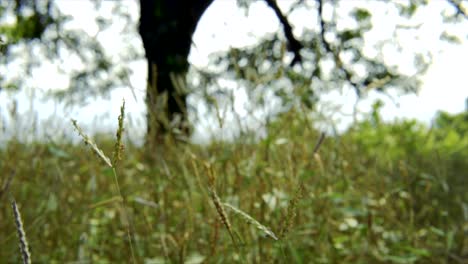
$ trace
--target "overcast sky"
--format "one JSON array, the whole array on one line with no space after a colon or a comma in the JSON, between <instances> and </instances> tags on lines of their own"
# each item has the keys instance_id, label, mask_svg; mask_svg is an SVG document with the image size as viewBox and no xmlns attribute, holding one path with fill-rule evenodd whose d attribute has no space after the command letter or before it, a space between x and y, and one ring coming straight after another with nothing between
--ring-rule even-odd
<instances>
[{"instance_id":1,"label":"overcast sky","mask_svg":"<svg viewBox=\"0 0 468 264\"><path fill-rule=\"evenodd\" d=\"M363 110L368 110L372 100L376 98L382 98L386 104L383 110L384 118L388 120L405 117L416 118L428 123L438 109L454 113L463 111L468 94L466 69L468 69L468 23L464 22L455 26L442 23L441 12L451 12L451 7L444 1L430 1L428 6L421 9L411 21L411 25L421 25L417 31L402 31L396 36L403 49L403 54L390 47L385 47L384 53L387 62L398 65L401 69L410 73L413 67L412 52L431 52L433 63L424 77L419 96L411 95L400 96L392 93L399 105L394 104L386 97L370 93L369 99L361 102L358 107ZM246 18L244 11L238 9L235 0L216 0L206 12L199 24L194 37L194 45L189 59L192 64L198 67L207 66L209 54L221 50L255 44L260 36L279 30L279 24L274 14L262 0L253 3ZM141 61L131 65L134 73L131 79L133 86L136 87L136 100L128 88L117 89L109 99L101 99L85 107L64 111L60 105L49 102L32 101L33 107L41 120L52 116L64 119L75 118L89 127L114 127L122 98L126 99L128 111L133 121L133 125L144 127L144 92L146 73L145 61ZM371 46L383 39L393 39L393 28L398 24L410 24L398 17L397 10L384 8L389 5L378 1L367 1L366 5L372 12L373 30L366 35L364 51L370 54L380 51ZM63 13L73 15L74 21L68 26L85 29L91 36L98 31L93 17L98 14L112 18L112 6L115 2L104 2L100 11L95 11L93 5L81 0L57 1ZM125 25L117 21L106 31L98 35L108 53L117 54L128 44L142 49L140 40L136 32L132 41L125 41L117 34ZM28 84L32 87L39 87L45 89L62 87L67 81L67 77L54 73L54 66L45 65L35 72L34 81ZM334 92L325 97L325 104L343 104L344 113L351 113L354 102L354 95L347 90L342 93ZM295 33L299 35L303 27L310 26L309 19L310 13L300 10L289 17L295 28ZM452 44L439 40L440 34L445 30L459 36L462 42L458 44ZM21 113L28 112L31 104L27 99L27 95L35 91L30 91L17 96ZM134 21L138 19L139 8L135 1L122 1ZM340 1L344 5L338 9L345 16L353 6L363 1ZM0 105L5 106L11 101L5 93L0 93ZM343 120L341 128L350 122L350 118L336 113L334 118ZM245 94L239 92L236 107L237 111L242 111L242 99ZM206 120L199 129L194 137L201 137L201 131L210 126ZM281 8L286 11L291 1L279 1ZM3 106L0 113L5 116L5 110ZM350 21L343 20L342 25Z\"/></svg>"}]
</instances>

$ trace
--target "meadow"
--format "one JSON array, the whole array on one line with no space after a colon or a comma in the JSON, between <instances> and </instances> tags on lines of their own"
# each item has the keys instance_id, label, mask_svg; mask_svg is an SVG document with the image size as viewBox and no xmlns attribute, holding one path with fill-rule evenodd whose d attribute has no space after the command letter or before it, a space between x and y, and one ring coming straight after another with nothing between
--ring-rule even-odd
<instances>
[{"instance_id":1,"label":"meadow","mask_svg":"<svg viewBox=\"0 0 468 264\"><path fill-rule=\"evenodd\" d=\"M120 125L116 135L96 135L91 137L76 123L70 123L83 138L83 143L77 144L64 140L38 140L26 143L11 138L0 150L0 263L22 263L22 257L29 258L32 263L312 263L468 263L468 114L450 115L442 113L430 128L410 119L384 123L376 107L366 119L357 123L340 135L325 135L313 128L314 121L301 111L293 110L282 114L267 126L267 136L259 140L253 133L246 133L231 142L213 140L208 146L177 142L169 135L154 149L146 149L123 140L125 132L125 115L115 119ZM28 244L27 248L19 249L18 228ZM21 215L13 214L12 201ZM20 219L23 227L17 227Z\"/></svg>"}]
</instances>

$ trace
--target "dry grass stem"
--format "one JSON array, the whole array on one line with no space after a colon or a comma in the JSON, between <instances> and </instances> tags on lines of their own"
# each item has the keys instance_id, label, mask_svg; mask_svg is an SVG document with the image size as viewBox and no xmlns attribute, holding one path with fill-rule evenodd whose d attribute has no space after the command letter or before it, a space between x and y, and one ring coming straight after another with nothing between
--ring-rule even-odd
<instances>
[{"instance_id":1,"label":"dry grass stem","mask_svg":"<svg viewBox=\"0 0 468 264\"><path fill-rule=\"evenodd\" d=\"M293 224L294 219L297 215L297 204L302 197L304 190L304 186L302 182L298 182L298 188L292 199L288 203L287 211L280 233L280 237L282 238L286 236L290 229ZM314 148L312 153L314 158L319 164L321 171L323 171L324 167L319 154L318 155L318 151L323 142L325 138L325 134L326 133L322 132Z\"/></svg>"},{"instance_id":2,"label":"dry grass stem","mask_svg":"<svg viewBox=\"0 0 468 264\"><path fill-rule=\"evenodd\" d=\"M319 139L316 144L313 150L314 155L315 154L317 153L325 138L325 134L326 133L322 132Z\"/></svg>"}]
</instances>

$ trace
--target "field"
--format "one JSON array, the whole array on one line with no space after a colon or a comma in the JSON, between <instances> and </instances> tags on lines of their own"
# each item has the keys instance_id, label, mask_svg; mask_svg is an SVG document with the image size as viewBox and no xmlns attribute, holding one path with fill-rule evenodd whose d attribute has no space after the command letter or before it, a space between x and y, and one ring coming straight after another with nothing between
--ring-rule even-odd
<instances>
[{"instance_id":1,"label":"field","mask_svg":"<svg viewBox=\"0 0 468 264\"><path fill-rule=\"evenodd\" d=\"M299 111L286 112L267 126L268 136L259 140L248 133L231 142L213 141L208 146L177 142L170 136L153 149L143 149L112 135L95 137L94 142L86 136L87 132L78 129L87 145L50 139L25 143L12 139L0 151L0 249L0 263L20 263L22 256L17 233L22 228L33 263L187 263L468 263L468 124L466 112L457 116L441 115L433 128L428 128L414 121L381 122L377 108L367 119L356 124L343 134L323 136L312 127L313 121ZM14 198L21 216L15 217L11 205ZM123 121L118 132L126 133ZM14 223L22 221L21 228Z\"/></svg>"}]
</instances>

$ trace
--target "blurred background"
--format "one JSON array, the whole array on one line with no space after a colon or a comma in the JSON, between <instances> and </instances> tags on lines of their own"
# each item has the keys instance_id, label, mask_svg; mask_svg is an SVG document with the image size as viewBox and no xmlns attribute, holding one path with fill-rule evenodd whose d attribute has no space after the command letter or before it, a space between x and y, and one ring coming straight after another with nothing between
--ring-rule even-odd
<instances>
[{"instance_id":1,"label":"blurred background","mask_svg":"<svg viewBox=\"0 0 468 264\"><path fill-rule=\"evenodd\" d=\"M291 48L282 23L267 1L239 1L221 0L212 2L197 21L192 22L196 27L188 58L190 65L186 82L188 114L194 127L193 140L203 142L214 136L229 139L239 135L241 129L260 131L267 117L272 117L291 108L297 100L308 101L313 113L324 119L315 126L328 131L343 131L363 113L368 113L376 99L384 102L381 111L384 120L413 117L429 125L438 110L456 113L464 111L468 92L464 73L468 62L467 42L468 26L463 4L456 1L300 1L278 1L277 5L291 27L292 37L301 43L297 56ZM3 45L0 86L2 141L14 135L24 139L41 135L72 136L69 119L73 118L94 131L113 131L121 100L125 99L134 140L141 141L147 131L146 109L147 61L138 28L140 13L138 1L6 1L2 3L0 32ZM23 118L13 123L8 112L13 109ZM216 112L223 117L223 127L218 125ZM301 63L290 63L296 56L301 59Z\"/></svg>"}]
</instances>

